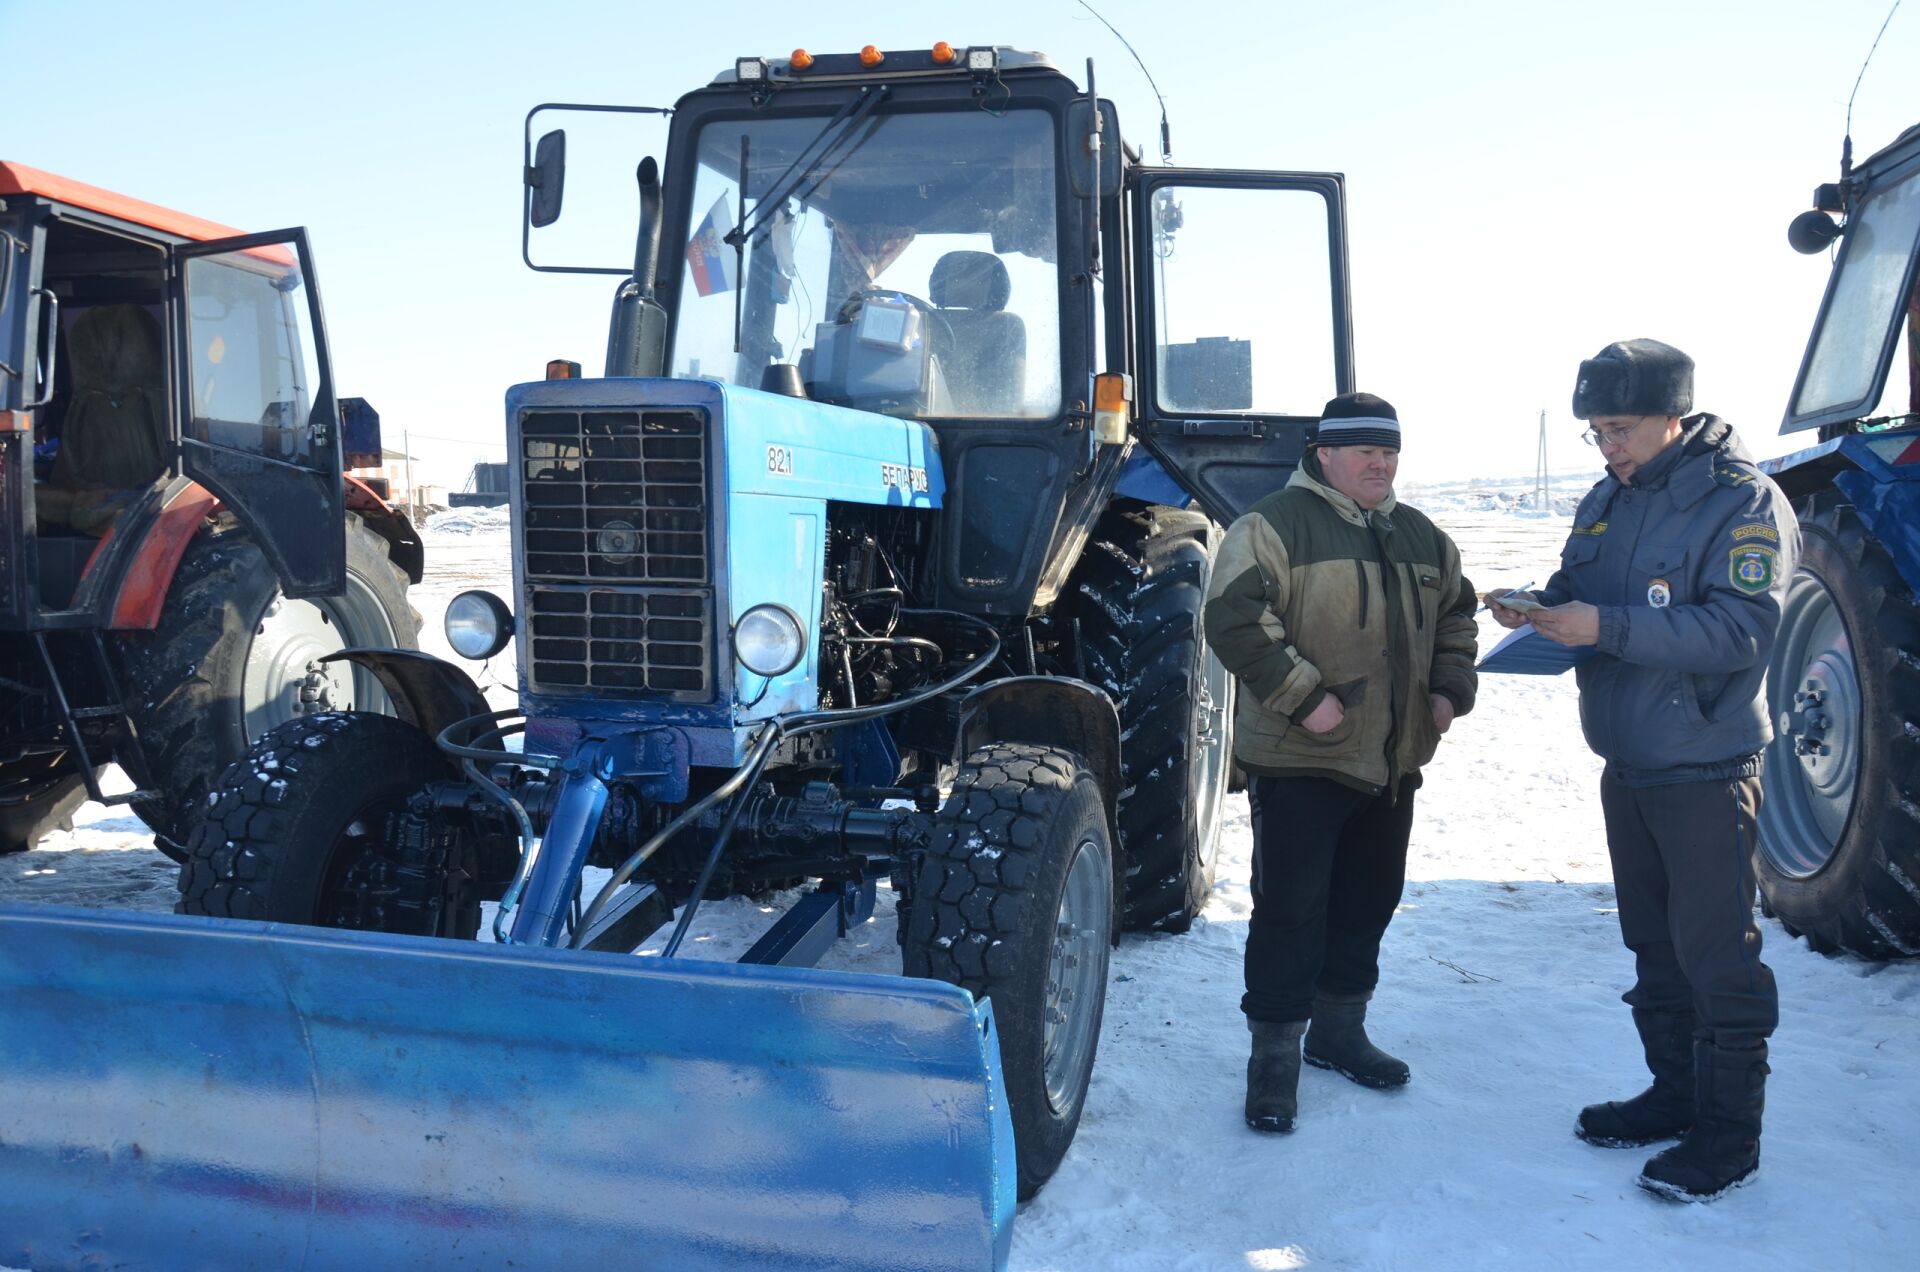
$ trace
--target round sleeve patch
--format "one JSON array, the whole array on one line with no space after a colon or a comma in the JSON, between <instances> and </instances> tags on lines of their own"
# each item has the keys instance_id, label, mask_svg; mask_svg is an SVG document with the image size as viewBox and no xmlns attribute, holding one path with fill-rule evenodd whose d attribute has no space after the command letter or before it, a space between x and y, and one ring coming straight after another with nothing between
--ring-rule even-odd
<instances>
[{"instance_id":1,"label":"round sleeve patch","mask_svg":"<svg viewBox=\"0 0 1920 1272\"><path fill-rule=\"evenodd\" d=\"M1747 593L1759 593L1768 590L1774 582L1777 562L1777 552L1769 547L1748 544L1733 549L1730 555L1730 582L1736 588Z\"/></svg>"}]
</instances>

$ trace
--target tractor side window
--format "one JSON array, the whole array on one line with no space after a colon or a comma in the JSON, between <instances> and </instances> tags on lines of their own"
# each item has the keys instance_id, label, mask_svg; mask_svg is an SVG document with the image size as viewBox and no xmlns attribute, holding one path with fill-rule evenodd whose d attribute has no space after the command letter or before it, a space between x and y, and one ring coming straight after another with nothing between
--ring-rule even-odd
<instances>
[{"instance_id":1,"label":"tractor side window","mask_svg":"<svg viewBox=\"0 0 1920 1272\"><path fill-rule=\"evenodd\" d=\"M290 254L283 248L271 246L186 260L186 284L191 406L187 435L205 442L282 460L301 461L311 457L311 392L318 381L316 350L298 317L306 308L302 278Z\"/></svg>"},{"instance_id":2,"label":"tractor side window","mask_svg":"<svg viewBox=\"0 0 1920 1272\"><path fill-rule=\"evenodd\" d=\"M1909 267L1920 231L1920 171L1901 182L1873 193L1850 220L1838 274L1833 283L1793 406L1793 415L1802 416L1864 402L1873 391L1874 378L1904 305ZM1897 367L1890 379L1901 375Z\"/></svg>"},{"instance_id":3,"label":"tractor side window","mask_svg":"<svg viewBox=\"0 0 1920 1272\"><path fill-rule=\"evenodd\" d=\"M1055 138L1052 117L1041 110L880 115L840 125L823 116L712 122L700 131L688 239L682 249L671 373L761 388L771 366L792 366L813 399L913 418L1051 419L1062 404ZM726 241L737 224L745 224L745 247Z\"/></svg>"},{"instance_id":4,"label":"tractor side window","mask_svg":"<svg viewBox=\"0 0 1920 1272\"><path fill-rule=\"evenodd\" d=\"M1162 411L1316 416L1336 388L1329 202L1315 190L1168 185L1152 191L1151 220L1157 399Z\"/></svg>"}]
</instances>

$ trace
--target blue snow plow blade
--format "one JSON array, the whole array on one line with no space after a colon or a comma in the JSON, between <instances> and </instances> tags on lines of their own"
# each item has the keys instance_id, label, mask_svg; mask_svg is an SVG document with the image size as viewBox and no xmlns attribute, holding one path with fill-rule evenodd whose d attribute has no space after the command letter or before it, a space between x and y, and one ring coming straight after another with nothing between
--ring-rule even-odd
<instances>
[{"instance_id":1,"label":"blue snow plow blade","mask_svg":"<svg viewBox=\"0 0 1920 1272\"><path fill-rule=\"evenodd\" d=\"M895 1270L1002 1268L1009 1250L1015 1183L1012 1137L989 1007L949 984L891 977L467 943L217 919L0 906L0 1265L46 1268L626 1268L699 1270L780 1267Z\"/></svg>"}]
</instances>

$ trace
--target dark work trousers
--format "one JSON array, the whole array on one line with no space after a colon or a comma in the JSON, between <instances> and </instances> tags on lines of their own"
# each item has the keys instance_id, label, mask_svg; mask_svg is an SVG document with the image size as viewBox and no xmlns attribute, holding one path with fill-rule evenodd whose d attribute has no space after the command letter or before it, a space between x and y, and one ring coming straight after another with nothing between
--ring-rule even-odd
<instances>
[{"instance_id":1,"label":"dark work trousers","mask_svg":"<svg viewBox=\"0 0 1920 1272\"><path fill-rule=\"evenodd\" d=\"M1252 872L1253 910L1246 947L1243 1011L1251 1020L1279 1023L1309 1020L1316 991L1345 997L1369 994L1378 982L1378 946L1402 895L1418 774L1402 780L1398 799L1370 795L1326 778L1252 776L1248 785L1255 845Z\"/></svg>"},{"instance_id":2,"label":"dark work trousers","mask_svg":"<svg viewBox=\"0 0 1920 1272\"><path fill-rule=\"evenodd\" d=\"M1778 1002L1774 974L1761 960L1761 936L1753 916L1756 881L1752 859L1762 782L1756 777L1629 788L1608 771L1602 778L1602 799L1623 941L1636 955L1638 983L1622 997L1633 1008L1693 1016L1696 1035L1722 1046L1746 1046L1768 1037L1778 1023Z\"/></svg>"}]
</instances>

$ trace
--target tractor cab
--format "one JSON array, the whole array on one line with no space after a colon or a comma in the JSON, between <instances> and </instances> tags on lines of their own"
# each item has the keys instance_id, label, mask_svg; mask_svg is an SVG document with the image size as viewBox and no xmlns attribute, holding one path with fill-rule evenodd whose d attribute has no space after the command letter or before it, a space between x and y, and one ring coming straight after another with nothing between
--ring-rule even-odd
<instances>
[{"instance_id":1,"label":"tractor cab","mask_svg":"<svg viewBox=\"0 0 1920 1272\"><path fill-rule=\"evenodd\" d=\"M1338 175L1154 168L1122 140L1116 111L1037 53L940 45L920 50L744 58L667 111L664 174L643 164L640 245L634 265L614 264L625 237L605 236L598 260L542 256L543 233L560 220L566 181L582 176L578 143L568 173L568 137L631 108L540 106L527 119L527 260L533 267L632 275L616 302L607 373L698 378L928 423L936 433L953 503L996 508L998 516L955 516L938 591L944 603L1013 616L1051 605L1084 538L1083 512L1117 487L1160 502L1197 503L1222 523L1283 482L1323 401L1353 387L1342 180Z\"/></svg>"},{"instance_id":2,"label":"tractor cab","mask_svg":"<svg viewBox=\"0 0 1920 1272\"><path fill-rule=\"evenodd\" d=\"M1920 298L1916 297L1916 262L1920 260L1920 126L1850 170L1842 181L1816 187L1812 207L1795 218L1788 231L1791 244L1806 255L1827 251L1838 240L1833 270L1782 424L1782 433L1819 429L1823 439L1844 433L1909 426L1920 411L1920 346L1913 333L1920 324Z\"/></svg>"},{"instance_id":3,"label":"tractor cab","mask_svg":"<svg viewBox=\"0 0 1920 1272\"><path fill-rule=\"evenodd\" d=\"M212 494L253 530L292 597L339 590L345 578L340 536L315 535L311 526L341 522L342 494L340 431L303 230L253 236L17 164L0 162L0 504L5 510L6 568L0 626L115 625L120 588L156 526L208 512Z\"/></svg>"}]
</instances>

